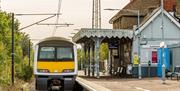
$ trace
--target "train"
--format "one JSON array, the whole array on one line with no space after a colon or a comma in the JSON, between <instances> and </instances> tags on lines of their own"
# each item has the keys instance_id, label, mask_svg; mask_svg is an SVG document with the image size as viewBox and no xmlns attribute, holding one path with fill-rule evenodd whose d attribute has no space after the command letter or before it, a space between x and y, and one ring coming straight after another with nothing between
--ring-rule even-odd
<instances>
[{"instance_id":1,"label":"train","mask_svg":"<svg viewBox=\"0 0 180 91\"><path fill-rule=\"evenodd\" d=\"M74 87L75 81L77 74L78 67L77 66L77 51L76 44L65 38L61 37L49 37L42 40L35 45L34 62L34 68L35 82L35 86L36 90L59 90L61 91L68 90L72 91Z\"/></svg>"}]
</instances>

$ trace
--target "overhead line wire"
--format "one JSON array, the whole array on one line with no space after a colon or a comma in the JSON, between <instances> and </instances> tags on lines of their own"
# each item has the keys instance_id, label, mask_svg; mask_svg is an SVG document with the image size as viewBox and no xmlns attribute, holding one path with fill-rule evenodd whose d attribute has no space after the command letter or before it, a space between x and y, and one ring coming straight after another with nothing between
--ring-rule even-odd
<instances>
[{"instance_id":1,"label":"overhead line wire","mask_svg":"<svg viewBox=\"0 0 180 91\"><path fill-rule=\"evenodd\" d=\"M58 5L58 9L57 13L60 13L62 0L59 0ZM57 28L57 26L55 26L53 31L53 35L51 36L54 36ZM57 25L59 21L59 15L57 15L56 22Z\"/></svg>"}]
</instances>

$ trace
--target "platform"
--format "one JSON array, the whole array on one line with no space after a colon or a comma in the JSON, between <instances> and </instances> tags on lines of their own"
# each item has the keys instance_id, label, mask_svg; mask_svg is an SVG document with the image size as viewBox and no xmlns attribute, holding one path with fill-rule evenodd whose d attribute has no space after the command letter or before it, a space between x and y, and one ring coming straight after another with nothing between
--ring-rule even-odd
<instances>
[{"instance_id":1,"label":"platform","mask_svg":"<svg viewBox=\"0 0 180 91\"><path fill-rule=\"evenodd\" d=\"M141 80L140 80L136 78L122 78L106 76L102 76L100 77L102 78L98 79L94 77L90 77L84 76L81 74L80 77L82 79L85 81L90 82L92 84L96 84L110 90L111 91L158 91L156 90L161 91L180 91L180 82L175 79L173 80L166 80L166 84L162 84L162 80L159 78L144 78ZM99 91L103 91L105 90L101 90ZM98 91L100 90L95 90ZM79 72L81 73L83 72Z\"/></svg>"}]
</instances>

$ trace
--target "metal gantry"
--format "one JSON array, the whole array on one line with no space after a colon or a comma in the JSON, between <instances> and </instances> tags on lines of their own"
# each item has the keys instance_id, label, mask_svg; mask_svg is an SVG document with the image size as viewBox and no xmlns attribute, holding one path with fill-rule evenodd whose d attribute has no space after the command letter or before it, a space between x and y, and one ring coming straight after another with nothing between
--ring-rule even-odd
<instances>
[{"instance_id":1,"label":"metal gantry","mask_svg":"<svg viewBox=\"0 0 180 91\"><path fill-rule=\"evenodd\" d=\"M100 30L101 26L101 0L93 0L93 5L92 10L93 8L92 12L93 10L92 15L92 28L97 28L95 29L99 28Z\"/></svg>"},{"instance_id":2,"label":"metal gantry","mask_svg":"<svg viewBox=\"0 0 180 91\"><path fill-rule=\"evenodd\" d=\"M93 24L92 25L92 29L95 29L93 28L97 29L101 29L101 0L93 0L93 13L92 20L93 18L92 23L95 23ZM96 76L98 79L100 77L99 72L99 66L100 56L99 58L100 55L99 50L101 42L101 40L99 36L95 37L92 39L94 43L95 49L94 48L95 52L95 62Z\"/></svg>"},{"instance_id":3,"label":"metal gantry","mask_svg":"<svg viewBox=\"0 0 180 91\"><path fill-rule=\"evenodd\" d=\"M82 44L81 45L83 49L85 57L83 58L84 60L84 75L86 75L90 76L91 71L90 73L91 69L92 71L92 76L94 76L96 71L96 76L98 78L100 77L99 72L99 63L100 57L99 57L100 55L99 50L101 42L102 39L98 36L94 37L91 38L91 39L87 41ZM101 29L101 0L93 0L92 11L92 29Z\"/></svg>"}]
</instances>

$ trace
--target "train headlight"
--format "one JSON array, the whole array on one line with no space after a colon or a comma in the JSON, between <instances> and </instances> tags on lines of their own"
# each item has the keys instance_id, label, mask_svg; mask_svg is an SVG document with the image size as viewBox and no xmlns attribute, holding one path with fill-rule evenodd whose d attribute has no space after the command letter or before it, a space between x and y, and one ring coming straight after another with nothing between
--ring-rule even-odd
<instances>
[{"instance_id":1,"label":"train headlight","mask_svg":"<svg viewBox=\"0 0 180 91\"><path fill-rule=\"evenodd\" d=\"M74 69L65 69L64 68L63 73L67 73L74 72Z\"/></svg>"},{"instance_id":2,"label":"train headlight","mask_svg":"<svg viewBox=\"0 0 180 91\"><path fill-rule=\"evenodd\" d=\"M43 73L49 73L49 70L47 69L38 69L38 72Z\"/></svg>"}]
</instances>

